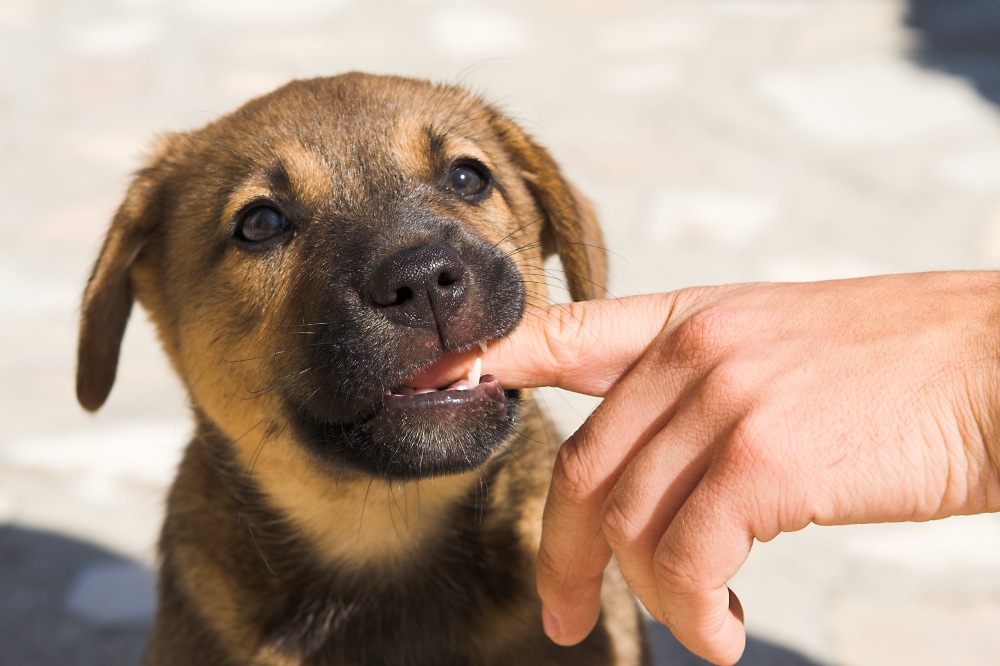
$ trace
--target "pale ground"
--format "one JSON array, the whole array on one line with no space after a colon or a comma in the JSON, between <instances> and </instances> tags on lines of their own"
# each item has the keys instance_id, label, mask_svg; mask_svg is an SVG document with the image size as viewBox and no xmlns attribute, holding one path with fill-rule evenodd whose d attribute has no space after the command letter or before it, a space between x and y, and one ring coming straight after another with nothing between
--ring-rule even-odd
<instances>
[{"instance_id":1,"label":"pale ground","mask_svg":"<svg viewBox=\"0 0 1000 666\"><path fill-rule=\"evenodd\" d=\"M76 406L72 388L78 294L111 213L154 133L196 126L291 78L361 69L464 82L501 104L551 149L602 213L613 258L615 295L732 281L817 279L907 271L996 267L1000 261L1000 10L995 0L509 0L505 3L335 0L4 0L0 10L0 222L7 242L0 249L0 572L0 666L134 664L151 607L148 577L164 488L190 427L185 403L141 315L129 328L117 386L103 412L89 417ZM753 641L744 664L1000 665L1000 517L986 516L930 524L807 529L758 546L731 586L741 595ZM592 402L549 393L546 403L568 431ZM911 55L919 38L927 44L924 58ZM678 652L663 663L695 663Z\"/></svg>"}]
</instances>

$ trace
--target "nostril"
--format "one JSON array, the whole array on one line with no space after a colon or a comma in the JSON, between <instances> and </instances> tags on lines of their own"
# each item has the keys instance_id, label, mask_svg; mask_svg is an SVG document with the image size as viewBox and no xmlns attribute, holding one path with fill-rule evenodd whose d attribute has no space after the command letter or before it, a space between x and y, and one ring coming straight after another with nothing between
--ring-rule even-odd
<instances>
[{"instance_id":1,"label":"nostril","mask_svg":"<svg viewBox=\"0 0 1000 666\"><path fill-rule=\"evenodd\" d=\"M401 305L414 298L414 292L408 287L404 286L396 289L394 300L388 305Z\"/></svg>"},{"instance_id":2,"label":"nostril","mask_svg":"<svg viewBox=\"0 0 1000 666\"><path fill-rule=\"evenodd\" d=\"M437 280L437 285L441 287L448 287L453 285L461 279L461 276L457 276L448 271L440 273Z\"/></svg>"}]
</instances>

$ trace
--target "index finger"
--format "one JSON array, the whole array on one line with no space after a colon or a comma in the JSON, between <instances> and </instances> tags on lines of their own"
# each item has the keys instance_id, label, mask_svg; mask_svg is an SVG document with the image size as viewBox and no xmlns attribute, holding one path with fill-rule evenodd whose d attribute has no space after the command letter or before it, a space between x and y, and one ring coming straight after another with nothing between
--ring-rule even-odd
<instances>
[{"instance_id":1,"label":"index finger","mask_svg":"<svg viewBox=\"0 0 1000 666\"><path fill-rule=\"evenodd\" d=\"M602 397L633 367L668 319L674 299L674 294L653 294L614 299L606 299L559 304L527 312L523 322L511 335L491 345L483 359L484 370L496 375L504 386L510 388L524 388L554 386L575 392Z\"/></svg>"},{"instance_id":2,"label":"index finger","mask_svg":"<svg viewBox=\"0 0 1000 666\"><path fill-rule=\"evenodd\" d=\"M526 388L554 386L589 395L602 396L632 367L669 318L675 298L675 294L655 294L623 298L556 304L544 309L529 308L517 329L507 337L490 343L485 353L475 349L456 354L447 354L431 366L407 380L409 386L445 386L467 375L477 357L482 357L482 373L496 376L505 388Z\"/></svg>"},{"instance_id":3,"label":"index finger","mask_svg":"<svg viewBox=\"0 0 1000 666\"><path fill-rule=\"evenodd\" d=\"M746 286L740 283L710 287L689 288L677 291L551 305L545 309L529 308L518 328L506 338L491 343L483 359L483 370L498 377L502 385L508 388L527 388L551 386L602 398L632 369L659 335L680 325L695 311Z\"/></svg>"}]
</instances>

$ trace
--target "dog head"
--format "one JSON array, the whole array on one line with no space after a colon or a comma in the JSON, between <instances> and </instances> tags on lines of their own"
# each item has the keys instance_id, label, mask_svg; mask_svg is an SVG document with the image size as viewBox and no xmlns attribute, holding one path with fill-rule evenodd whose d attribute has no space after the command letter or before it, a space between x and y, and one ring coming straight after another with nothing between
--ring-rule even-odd
<instances>
[{"instance_id":1,"label":"dog head","mask_svg":"<svg viewBox=\"0 0 1000 666\"><path fill-rule=\"evenodd\" d=\"M353 74L294 82L197 131L166 137L132 184L111 225L83 298L76 392L83 406L94 411L105 402L115 378L121 340L134 299L145 307L200 416L239 445L250 429L302 446L310 459L339 469L398 480L466 471L483 463L511 433L519 397L488 375L449 387L406 387L406 379L446 354L473 348L511 333L528 307L545 304L543 260L558 252L574 299L600 296L606 275L600 235L588 205L565 180L548 153L488 104L456 88L401 78Z\"/></svg>"}]
</instances>

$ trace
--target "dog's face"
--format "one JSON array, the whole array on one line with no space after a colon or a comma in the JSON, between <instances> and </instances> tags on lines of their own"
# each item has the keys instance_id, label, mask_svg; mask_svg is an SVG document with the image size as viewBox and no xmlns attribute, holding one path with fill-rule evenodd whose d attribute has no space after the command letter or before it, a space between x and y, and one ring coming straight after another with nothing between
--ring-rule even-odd
<instances>
[{"instance_id":1,"label":"dog's face","mask_svg":"<svg viewBox=\"0 0 1000 666\"><path fill-rule=\"evenodd\" d=\"M605 278L600 236L586 205L563 179L549 155L491 107L457 89L412 80L356 74L289 84L196 132L169 137L134 182L113 223L84 297L77 390L82 404L92 410L103 404L113 383L120 341L134 297L149 310L169 355L201 414L239 446L246 440L245 461L268 438L300 447L318 465L399 480L459 472L478 466L511 435L519 395L502 389L494 377L430 392L406 385L406 379L447 353L471 349L512 332L528 307L545 304L542 264L546 253L559 252L575 298L596 296Z\"/></svg>"}]
</instances>

